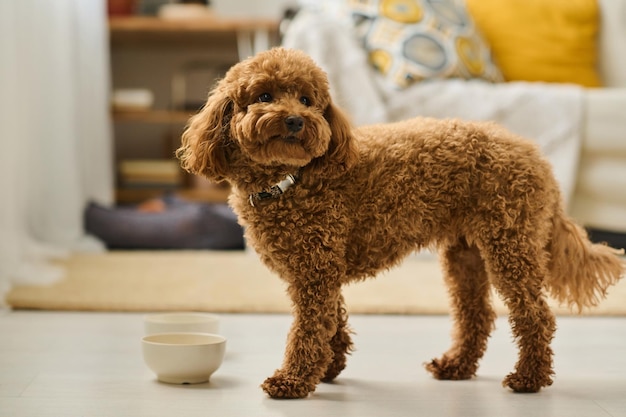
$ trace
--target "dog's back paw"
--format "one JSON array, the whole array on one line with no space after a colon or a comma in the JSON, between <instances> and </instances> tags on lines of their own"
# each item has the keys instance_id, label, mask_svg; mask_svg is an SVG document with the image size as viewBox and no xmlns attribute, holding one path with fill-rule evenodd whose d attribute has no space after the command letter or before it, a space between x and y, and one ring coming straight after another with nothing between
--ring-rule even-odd
<instances>
[{"instance_id":1,"label":"dog's back paw","mask_svg":"<svg viewBox=\"0 0 626 417\"><path fill-rule=\"evenodd\" d=\"M514 392L521 393L534 393L539 391L543 387L552 385L552 380L549 375L545 376L538 375L536 376L525 376L515 372L508 375L503 381L503 386L511 388Z\"/></svg>"}]
</instances>

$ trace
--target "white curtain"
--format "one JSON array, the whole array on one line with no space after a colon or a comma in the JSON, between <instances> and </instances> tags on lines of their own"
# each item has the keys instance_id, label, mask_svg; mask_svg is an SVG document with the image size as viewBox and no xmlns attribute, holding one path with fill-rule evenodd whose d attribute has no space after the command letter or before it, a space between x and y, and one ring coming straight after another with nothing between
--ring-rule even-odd
<instances>
[{"instance_id":1,"label":"white curtain","mask_svg":"<svg viewBox=\"0 0 626 417\"><path fill-rule=\"evenodd\" d=\"M12 284L17 282L46 283L62 277L63 271L50 263L50 259L80 250L103 250L99 242L85 235L83 224L83 211L87 201L91 200L106 204L112 203L113 184L111 125L108 111L109 73L108 35L106 21L106 0L1 0L0 5L0 306Z\"/></svg>"}]
</instances>

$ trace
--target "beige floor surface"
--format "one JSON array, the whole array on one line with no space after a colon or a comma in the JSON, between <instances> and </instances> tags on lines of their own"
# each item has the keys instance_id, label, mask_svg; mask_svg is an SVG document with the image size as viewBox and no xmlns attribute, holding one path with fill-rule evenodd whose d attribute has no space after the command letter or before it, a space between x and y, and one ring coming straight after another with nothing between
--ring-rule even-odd
<instances>
[{"instance_id":1,"label":"beige floor surface","mask_svg":"<svg viewBox=\"0 0 626 417\"><path fill-rule=\"evenodd\" d=\"M422 363L443 352L448 347L450 324L447 316L355 315L351 319L357 349L349 359L347 368L334 384L323 384L305 400L278 401L267 398L258 385L280 365L285 337L291 319L286 315L221 315L221 331L228 339L226 360L208 384L181 386L159 383L141 360L142 315L135 313L87 313L18 311L0 315L0 417L117 417L172 416L195 417L392 417L396 416L525 417L626 417L626 318L588 317L558 317L558 333L554 341L556 378L554 385L537 394L515 394L503 388L500 381L513 367L516 355L505 318L500 318L476 379L459 382L443 382L432 379L422 368Z\"/></svg>"}]
</instances>

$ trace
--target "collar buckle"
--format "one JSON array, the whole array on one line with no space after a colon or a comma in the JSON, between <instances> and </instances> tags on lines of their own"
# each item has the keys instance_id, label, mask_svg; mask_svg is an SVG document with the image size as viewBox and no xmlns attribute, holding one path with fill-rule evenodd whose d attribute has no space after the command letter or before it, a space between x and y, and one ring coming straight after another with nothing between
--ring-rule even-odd
<instances>
[{"instance_id":1,"label":"collar buckle","mask_svg":"<svg viewBox=\"0 0 626 417\"><path fill-rule=\"evenodd\" d=\"M296 181L296 177L292 174L288 174L283 180L276 184L271 186L268 190L265 190L257 193L253 193L249 195L249 202L252 207L255 207L255 202L265 200L272 198L277 198L293 185L294 185Z\"/></svg>"}]
</instances>

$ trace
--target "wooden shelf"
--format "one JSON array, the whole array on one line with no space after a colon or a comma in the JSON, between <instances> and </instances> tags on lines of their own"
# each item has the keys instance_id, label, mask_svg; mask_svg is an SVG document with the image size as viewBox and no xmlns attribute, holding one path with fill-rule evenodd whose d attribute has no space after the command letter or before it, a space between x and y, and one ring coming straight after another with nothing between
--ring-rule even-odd
<instances>
[{"instance_id":1,"label":"wooden shelf","mask_svg":"<svg viewBox=\"0 0 626 417\"><path fill-rule=\"evenodd\" d=\"M222 203L226 203L231 192L230 188L226 187L214 187L210 188L190 188L181 190L176 193L187 200L202 202Z\"/></svg>"},{"instance_id":2,"label":"wooden shelf","mask_svg":"<svg viewBox=\"0 0 626 417\"><path fill-rule=\"evenodd\" d=\"M155 124L186 124L190 117L194 114L193 112L160 110L127 110L123 111L119 110L113 110L113 120L117 122L135 122Z\"/></svg>"},{"instance_id":3,"label":"wooden shelf","mask_svg":"<svg viewBox=\"0 0 626 417\"><path fill-rule=\"evenodd\" d=\"M110 47L117 52L112 59L125 59L136 56L137 51L159 52L155 55L164 59L186 49L198 55L229 62L259 47L264 48L264 41L275 45L278 37L279 21L263 19L225 19L212 17L188 19L164 19L155 17L133 16L113 17L108 19ZM231 190L223 187L194 186L193 176L186 174L180 186L172 188L128 187L124 188L122 183L116 190L116 201L120 204L137 204L153 198L161 197L166 192L171 192L188 200L206 202L226 202ZM135 109L111 108L112 121L119 124L130 123L150 125L161 125L152 128L161 129L169 125L182 128L196 111L175 111L164 109ZM150 64L146 64L146 71L150 70ZM167 103L158 105L167 108ZM145 86L151 89L155 86ZM160 52L165 52L161 57Z\"/></svg>"},{"instance_id":4,"label":"wooden shelf","mask_svg":"<svg viewBox=\"0 0 626 417\"><path fill-rule=\"evenodd\" d=\"M225 42L228 38L234 43L237 34L250 34L260 31L274 37L278 34L279 22L274 20L227 20L212 18L184 19L164 19L153 17L117 17L109 19L109 30L111 43L119 45L138 44L156 44L160 47L178 45L182 43L189 45L199 45L216 41Z\"/></svg>"},{"instance_id":5,"label":"wooden shelf","mask_svg":"<svg viewBox=\"0 0 626 417\"><path fill-rule=\"evenodd\" d=\"M116 35L141 32L148 33L169 33L192 32L196 33L201 32L209 33L222 32L245 31L265 30L270 31L277 31L279 22L275 20L243 19L219 19L212 17L193 19L163 19L155 17L131 16L133 17L113 17L109 19L109 30L112 35Z\"/></svg>"},{"instance_id":6,"label":"wooden shelf","mask_svg":"<svg viewBox=\"0 0 626 417\"><path fill-rule=\"evenodd\" d=\"M118 204L137 204L153 198L161 197L167 191L171 192L185 199L190 201L214 203L226 203L231 189L220 187L214 188L187 188L172 190L153 188L148 188L144 189L138 188L118 188L116 191L116 200Z\"/></svg>"}]
</instances>

